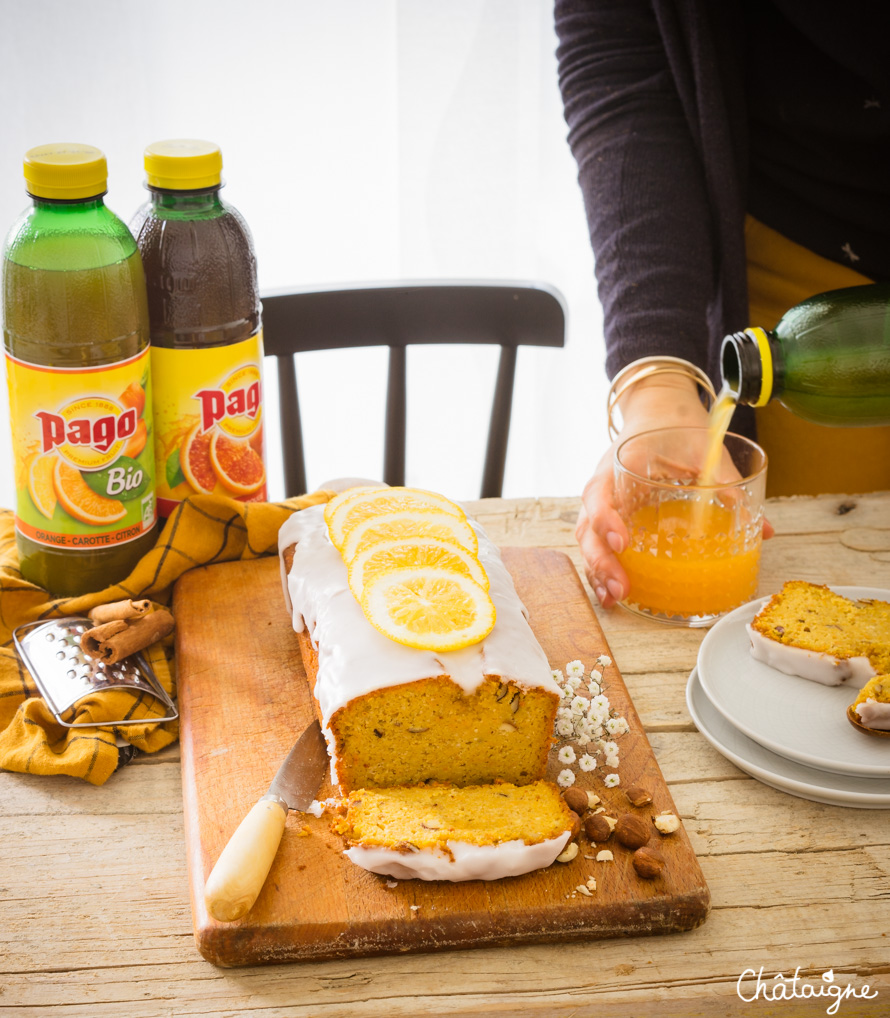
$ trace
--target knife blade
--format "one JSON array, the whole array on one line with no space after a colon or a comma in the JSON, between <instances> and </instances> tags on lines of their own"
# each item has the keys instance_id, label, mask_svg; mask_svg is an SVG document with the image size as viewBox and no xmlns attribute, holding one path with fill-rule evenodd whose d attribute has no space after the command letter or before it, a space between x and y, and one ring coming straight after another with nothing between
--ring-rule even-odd
<instances>
[{"instance_id":1,"label":"knife blade","mask_svg":"<svg viewBox=\"0 0 890 1018\"><path fill-rule=\"evenodd\" d=\"M209 914L218 921L229 922L242 918L253 906L264 884L278 849L289 810L307 811L322 782L328 761L326 744L317 719L300 736L281 765L267 792L242 820L220 855L205 884L204 899Z\"/></svg>"}]
</instances>

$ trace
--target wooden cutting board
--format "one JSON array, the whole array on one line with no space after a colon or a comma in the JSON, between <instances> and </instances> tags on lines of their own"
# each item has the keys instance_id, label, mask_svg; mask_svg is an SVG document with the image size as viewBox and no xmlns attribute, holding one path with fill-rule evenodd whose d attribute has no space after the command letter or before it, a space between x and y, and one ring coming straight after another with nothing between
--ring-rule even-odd
<instances>
[{"instance_id":1,"label":"wooden cutting board","mask_svg":"<svg viewBox=\"0 0 890 1018\"><path fill-rule=\"evenodd\" d=\"M314 716L296 639L283 603L277 558L220 564L190 571L178 582L174 594L185 823L194 927L198 949L214 965L233 966L547 941L671 932L693 928L706 919L710 895L684 829L666 838L653 831L652 842L668 859L662 878L642 881L631 867L631 852L610 840L614 862L595 862L596 847L582 834L574 861L501 881L456 883L389 880L362 870L343 857L341 839L329 831L330 819L291 813L276 860L256 905L241 921L227 924L210 919L203 904L204 880L235 827L265 790L294 741ZM609 649L571 561L562 552L519 548L504 550L504 559L530 615L530 623L554 668L579 659L589 668ZM605 789L600 778L577 771L579 787L593 788L613 817L630 811L646 816L675 807L615 664L604 668L605 693L632 730L619 741L621 788ZM637 810L629 806L622 789L643 785L654 796L652 806ZM575 889L595 876L598 888L590 898ZM317 796L320 801L333 794L327 778ZM561 768L553 753L548 776L553 780Z\"/></svg>"}]
</instances>

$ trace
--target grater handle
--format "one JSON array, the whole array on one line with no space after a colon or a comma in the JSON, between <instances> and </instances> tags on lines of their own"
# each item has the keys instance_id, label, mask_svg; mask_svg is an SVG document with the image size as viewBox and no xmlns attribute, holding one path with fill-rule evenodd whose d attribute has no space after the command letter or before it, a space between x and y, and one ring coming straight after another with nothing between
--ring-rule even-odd
<instances>
[{"instance_id":1,"label":"grater handle","mask_svg":"<svg viewBox=\"0 0 890 1018\"><path fill-rule=\"evenodd\" d=\"M257 802L241 822L220 855L205 884L204 900L208 911L213 918L223 922L231 922L241 918L252 908L262 888L278 849L285 826L288 809L279 798L264 798Z\"/></svg>"}]
</instances>

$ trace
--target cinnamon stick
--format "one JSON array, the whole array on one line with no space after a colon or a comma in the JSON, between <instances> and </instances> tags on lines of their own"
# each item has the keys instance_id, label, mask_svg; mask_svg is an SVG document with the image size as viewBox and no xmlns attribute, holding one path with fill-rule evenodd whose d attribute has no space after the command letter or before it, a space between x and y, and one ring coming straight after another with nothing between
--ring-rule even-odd
<instances>
[{"instance_id":1,"label":"cinnamon stick","mask_svg":"<svg viewBox=\"0 0 890 1018\"><path fill-rule=\"evenodd\" d=\"M160 609L138 618L122 622L124 628L99 636L102 630L110 629L115 623L90 629L82 636L81 647L85 653L108 664L113 664L126 657L147 647L168 635L174 629L174 620L172 614L165 609Z\"/></svg>"},{"instance_id":2,"label":"cinnamon stick","mask_svg":"<svg viewBox=\"0 0 890 1018\"><path fill-rule=\"evenodd\" d=\"M82 649L87 653L97 653L100 643L127 629L127 622L119 619L104 623L89 630L84 633L81 642Z\"/></svg>"},{"instance_id":3,"label":"cinnamon stick","mask_svg":"<svg viewBox=\"0 0 890 1018\"><path fill-rule=\"evenodd\" d=\"M91 621L98 625L115 620L125 620L144 617L151 612L152 605L150 600L146 599L139 600L126 599L119 601L97 606L90 610L88 614Z\"/></svg>"}]
</instances>

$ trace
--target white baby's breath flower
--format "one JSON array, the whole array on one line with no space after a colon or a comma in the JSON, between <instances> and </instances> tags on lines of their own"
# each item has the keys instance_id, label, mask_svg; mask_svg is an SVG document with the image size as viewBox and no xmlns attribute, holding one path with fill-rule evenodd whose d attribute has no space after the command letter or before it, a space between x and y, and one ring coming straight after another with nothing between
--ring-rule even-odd
<instances>
[{"instance_id":1,"label":"white baby's breath flower","mask_svg":"<svg viewBox=\"0 0 890 1018\"><path fill-rule=\"evenodd\" d=\"M575 774L569 769L563 769L557 777L557 783L562 787L567 788L573 785L575 781Z\"/></svg>"},{"instance_id":2,"label":"white baby's breath flower","mask_svg":"<svg viewBox=\"0 0 890 1018\"><path fill-rule=\"evenodd\" d=\"M587 710L586 718L589 724L595 728L600 728L608 718L608 714L600 708L593 706Z\"/></svg>"},{"instance_id":3,"label":"white baby's breath flower","mask_svg":"<svg viewBox=\"0 0 890 1018\"><path fill-rule=\"evenodd\" d=\"M579 715L583 715L590 705L590 701L585 697L577 695L572 700L570 706L573 714Z\"/></svg>"},{"instance_id":4,"label":"white baby's breath flower","mask_svg":"<svg viewBox=\"0 0 890 1018\"><path fill-rule=\"evenodd\" d=\"M577 689L581 686L582 680L576 676L567 676L565 683L565 688L577 691Z\"/></svg>"},{"instance_id":5,"label":"white baby's breath flower","mask_svg":"<svg viewBox=\"0 0 890 1018\"><path fill-rule=\"evenodd\" d=\"M592 704L596 706L598 710L608 711L610 707L609 699L604 694L600 693L592 698Z\"/></svg>"},{"instance_id":6,"label":"white baby's breath flower","mask_svg":"<svg viewBox=\"0 0 890 1018\"><path fill-rule=\"evenodd\" d=\"M602 679L602 672L594 668L590 673L590 680L599 684Z\"/></svg>"},{"instance_id":7,"label":"white baby's breath flower","mask_svg":"<svg viewBox=\"0 0 890 1018\"><path fill-rule=\"evenodd\" d=\"M627 734L630 729L629 724L625 718L622 716L615 719L619 726L620 726L617 734Z\"/></svg>"},{"instance_id":8,"label":"white baby's breath flower","mask_svg":"<svg viewBox=\"0 0 890 1018\"><path fill-rule=\"evenodd\" d=\"M620 776L616 773L610 773L605 776L604 781L605 786L609 788L617 787L620 783Z\"/></svg>"},{"instance_id":9,"label":"white baby's breath flower","mask_svg":"<svg viewBox=\"0 0 890 1018\"><path fill-rule=\"evenodd\" d=\"M558 761L564 764L571 764L575 762L576 756L574 749L570 746L563 746L558 753Z\"/></svg>"},{"instance_id":10,"label":"white baby's breath flower","mask_svg":"<svg viewBox=\"0 0 890 1018\"><path fill-rule=\"evenodd\" d=\"M558 735L564 738L570 738L574 733L574 727L570 719L559 719L556 724L556 731Z\"/></svg>"},{"instance_id":11,"label":"white baby's breath flower","mask_svg":"<svg viewBox=\"0 0 890 1018\"><path fill-rule=\"evenodd\" d=\"M586 734L582 732L583 733L576 734L576 741L578 745L583 747L587 745L590 741L590 737Z\"/></svg>"},{"instance_id":12,"label":"white baby's breath flower","mask_svg":"<svg viewBox=\"0 0 890 1018\"><path fill-rule=\"evenodd\" d=\"M601 655L596 658L596 663L602 667L606 667L612 664L612 659L607 655Z\"/></svg>"},{"instance_id":13,"label":"white baby's breath flower","mask_svg":"<svg viewBox=\"0 0 890 1018\"><path fill-rule=\"evenodd\" d=\"M618 769L619 766L619 756L616 754L610 754L605 757L605 765L611 767Z\"/></svg>"},{"instance_id":14,"label":"white baby's breath flower","mask_svg":"<svg viewBox=\"0 0 890 1018\"><path fill-rule=\"evenodd\" d=\"M562 690L562 700L567 701L571 701L575 694L574 688L570 685L565 685Z\"/></svg>"},{"instance_id":15,"label":"white baby's breath flower","mask_svg":"<svg viewBox=\"0 0 890 1018\"><path fill-rule=\"evenodd\" d=\"M565 671L568 676L580 678L584 675L585 669L583 663L579 660L574 660L566 665Z\"/></svg>"},{"instance_id":16,"label":"white baby's breath flower","mask_svg":"<svg viewBox=\"0 0 890 1018\"><path fill-rule=\"evenodd\" d=\"M564 676L562 671L558 669L551 669L551 675L553 679L557 684L562 685L564 680Z\"/></svg>"},{"instance_id":17,"label":"white baby's breath flower","mask_svg":"<svg viewBox=\"0 0 890 1018\"><path fill-rule=\"evenodd\" d=\"M611 735L615 735L622 734L622 726L620 722L617 718L609 718L604 725L606 732Z\"/></svg>"},{"instance_id":18,"label":"white baby's breath flower","mask_svg":"<svg viewBox=\"0 0 890 1018\"><path fill-rule=\"evenodd\" d=\"M570 707L566 706L562 706L557 709L557 718L563 718L571 720L573 716L572 712Z\"/></svg>"},{"instance_id":19,"label":"white baby's breath flower","mask_svg":"<svg viewBox=\"0 0 890 1018\"><path fill-rule=\"evenodd\" d=\"M586 753L580 757L578 763L581 770L586 772L593 771L597 765L595 757Z\"/></svg>"},{"instance_id":20,"label":"white baby's breath flower","mask_svg":"<svg viewBox=\"0 0 890 1018\"><path fill-rule=\"evenodd\" d=\"M608 741L602 745L603 752L607 755L613 755L619 753L619 748L616 742Z\"/></svg>"}]
</instances>

